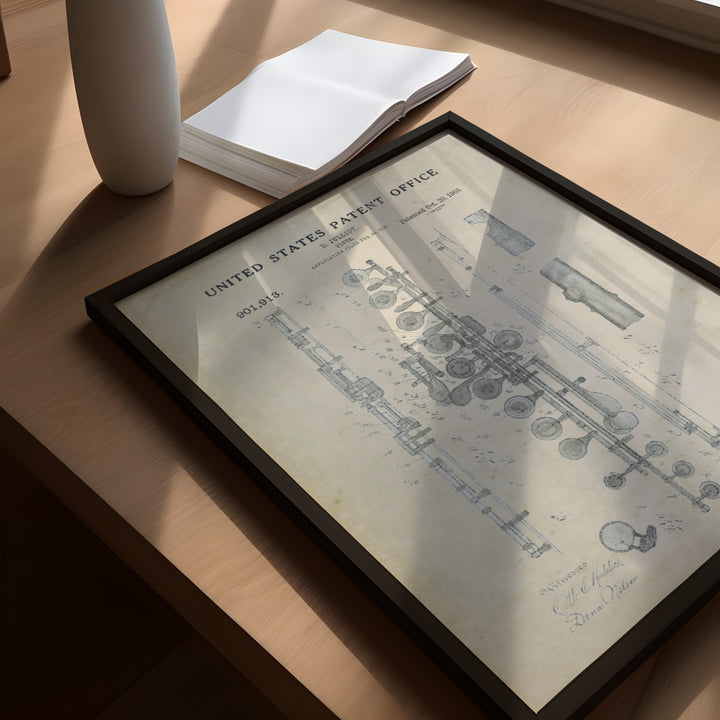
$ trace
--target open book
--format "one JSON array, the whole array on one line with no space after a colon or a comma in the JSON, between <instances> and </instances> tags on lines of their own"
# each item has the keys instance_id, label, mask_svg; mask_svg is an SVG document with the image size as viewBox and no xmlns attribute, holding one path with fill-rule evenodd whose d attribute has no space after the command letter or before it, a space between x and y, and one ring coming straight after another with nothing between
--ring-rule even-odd
<instances>
[{"instance_id":1,"label":"open book","mask_svg":"<svg viewBox=\"0 0 720 720\"><path fill-rule=\"evenodd\" d=\"M312 181L346 162L408 111L453 84L475 67L468 55L406 46L362 38L329 29L307 43L259 65L243 81L182 124L180 136L180 157L279 198Z\"/></svg>"}]
</instances>

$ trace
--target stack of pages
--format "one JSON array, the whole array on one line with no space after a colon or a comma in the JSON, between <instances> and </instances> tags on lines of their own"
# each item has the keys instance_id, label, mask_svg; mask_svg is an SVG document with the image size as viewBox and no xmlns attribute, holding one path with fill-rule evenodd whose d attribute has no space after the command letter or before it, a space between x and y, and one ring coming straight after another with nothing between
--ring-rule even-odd
<instances>
[{"instance_id":1,"label":"stack of pages","mask_svg":"<svg viewBox=\"0 0 720 720\"><path fill-rule=\"evenodd\" d=\"M180 157L276 197L280 197L312 181L346 162L408 111L455 83L475 67L468 55L406 46L362 38L331 30L327 30L307 43L257 66L245 80L182 124L180 138Z\"/></svg>"}]
</instances>

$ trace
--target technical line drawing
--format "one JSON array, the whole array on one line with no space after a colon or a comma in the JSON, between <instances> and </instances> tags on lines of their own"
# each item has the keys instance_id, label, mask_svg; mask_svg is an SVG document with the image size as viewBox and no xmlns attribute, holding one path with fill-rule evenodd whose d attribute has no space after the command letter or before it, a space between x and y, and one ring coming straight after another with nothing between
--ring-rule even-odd
<instances>
[{"instance_id":1,"label":"technical line drawing","mask_svg":"<svg viewBox=\"0 0 720 720\"><path fill-rule=\"evenodd\" d=\"M349 270L344 273L342 277L342 282L350 287L359 287L366 283L369 278L369 271L362 269L356 270Z\"/></svg>"},{"instance_id":2,"label":"technical line drawing","mask_svg":"<svg viewBox=\"0 0 720 720\"><path fill-rule=\"evenodd\" d=\"M564 348L583 360L605 377L611 380L645 406L673 426L687 434L699 437L713 448L720 448L720 428L706 421L711 429L704 428L678 410L672 410L654 396L644 390L637 385L622 372L608 364L589 349L599 344L589 336L580 344L554 325L541 317L507 293L503 289L472 267L464 257L453 250L451 245L460 245L438 231L438 237L431 244L440 252L446 255L488 286L490 292L498 299L558 343ZM685 405L660 386L655 384L658 392L669 396L680 405Z\"/></svg>"},{"instance_id":3,"label":"technical line drawing","mask_svg":"<svg viewBox=\"0 0 720 720\"><path fill-rule=\"evenodd\" d=\"M534 413L537 399L542 396L544 391L540 390L531 395L519 395L513 396L507 399L504 405L504 410L507 415L516 419L523 419L528 417Z\"/></svg>"},{"instance_id":4,"label":"technical line drawing","mask_svg":"<svg viewBox=\"0 0 720 720\"><path fill-rule=\"evenodd\" d=\"M705 481L700 484L699 488L701 496L708 499L717 499L720 495L720 484L712 481Z\"/></svg>"},{"instance_id":5,"label":"technical line drawing","mask_svg":"<svg viewBox=\"0 0 720 720\"><path fill-rule=\"evenodd\" d=\"M695 474L692 464L683 460L676 461L670 475L651 459L660 457L661 442L655 441L648 444L644 456L630 445L633 435L629 432L640 422L635 414L624 410L616 399L604 393L588 391L583 386L584 376L573 380L536 355L524 358L516 352L524 342L521 333L510 329L501 330L490 340L485 327L472 316L457 316L436 297L421 289L404 273L392 267L382 268L374 260L366 260L369 272L364 277L376 293L387 287L398 302L404 295L410 298L401 302L404 309L415 303L437 320L411 342L401 345L410 356L398 363L414 377L413 386L426 385L430 398L441 405L466 406L475 397L483 401L493 400L502 394L504 383L514 386L524 385L529 394L513 396L504 406L509 417L524 418L533 413L538 399L551 406L560 416L546 415L532 422L531 431L536 438L547 441L558 439L564 430L563 422L569 421L582 432L582 436L563 438L557 449L562 458L576 462L585 457L591 442L599 444L626 464L625 471L609 473L604 479L605 485L615 491L623 488L630 473L635 472L644 476L653 475L704 513L711 510L706 500L713 499L712 493L695 495L680 482ZM435 356L448 353L444 370L422 353L429 349ZM453 387L453 379L462 381ZM633 384L627 379L623 386ZM498 292L494 285L490 292Z\"/></svg>"},{"instance_id":6,"label":"technical line drawing","mask_svg":"<svg viewBox=\"0 0 720 720\"><path fill-rule=\"evenodd\" d=\"M628 552L634 549L644 553L655 547L657 542L657 529L650 524L644 533L639 533L628 523L621 521L612 521L605 524L599 532L600 541L607 549L613 552Z\"/></svg>"},{"instance_id":7,"label":"technical line drawing","mask_svg":"<svg viewBox=\"0 0 720 720\"><path fill-rule=\"evenodd\" d=\"M483 209L480 209L463 219L470 224L486 224L486 235L494 241L497 245L501 247L513 256L518 256L535 245L534 241L530 239L523 234L511 227L507 225Z\"/></svg>"},{"instance_id":8,"label":"technical line drawing","mask_svg":"<svg viewBox=\"0 0 720 720\"><path fill-rule=\"evenodd\" d=\"M400 412L385 398L384 390L368 377L358 377L342 360L342 356L336 355L310 334L309 328L300 326L285 310L277 309L264 319L317 365L317 371L351 402L357 403L389 429L393 434L393 439L409 454L423 460L458 492L532 557L537 558L549 550L560 551L525 520L529 513L526 509L517 513L451 455L437 445L429 427L422 428L419 421Z\"/></svg>"},{"instance_id":9,"label":"technical line drawing","mask_svg":"<svg viewBox=\"0 0 720 720\"><path fill-rule=\"evenodd\" d=\"M546 264L539 273L562 289L564 297L571 302L585 304L591 311L600 315L618 327L624 330L631 324L645 316L613 293L593 281L560 259L556 258Z\"/></svg>"},{"instance_id":10,"label":"technical line drawing","mask_svg":"<svg viewBox=\"0 0 720 720\"><path fill-rule=\"evenodd\" d=\"M516 331L507 329L499 332L493 337L493 343L498 347L504 350L509 351L517 350L522 345L523 339L521 334Z\"/></svg>"},{"instance_id":11,"label":"technical line drawing","mask_svg":"<svg viewBox=\"0 0 720 720\"><path fill-rule=\"evenodd\" d=\"M370 295L369 301L372 306L378 309L386 309L392 307L395 303L397 299L397 293L389 290L380 290Z\"/></svg>"},{"instance_id":12,"label":"technical line drawing","mask_svg":"<svg viewBox=\"0 0 720 720\"><path fill-rule=\"evenodd\" d=\"M531 431L534 436L539 439L549 441L557 439L563 433L562 421L552 417L544 416L534 420L531 426Z\"/></svg>"}]
</instances>

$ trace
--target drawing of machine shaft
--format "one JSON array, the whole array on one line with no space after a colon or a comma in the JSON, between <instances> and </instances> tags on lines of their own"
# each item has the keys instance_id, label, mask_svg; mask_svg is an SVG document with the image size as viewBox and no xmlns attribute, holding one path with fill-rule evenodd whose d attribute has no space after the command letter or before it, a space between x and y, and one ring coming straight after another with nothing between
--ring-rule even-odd
<instances>
[{"instance_id":1,"label":"drawing of machine shaft","mask_svg":"<svg viewBox=\"0 0 720 720\"><path fill-rule=\"evenodd\" d=\"M624 473L612 473L604 480L607 486L617 490L625 485L624 479L632 470L644 475L652 473L702 511L707 512L711 509L704 501L708 494L694 495L678 482L676 478L687 479L693 475L692 465L686 461L678 461L673 466L673 475L668 475L648 458L661 456L656 450L663 444L656 441L648 444L653 449L642 456L629 445L632 435L626 433L637 425L638 419L633 413L621 410L614 399L599 393L592 393L581 387L584 377L572 381L536 355L523 365L519 356L478 335L474 342L483 349L475 351L486 361L480 371L450 391L437 377L439 371L418 352L400 364L429 386L429 396L441 402L446 398L458 405L466 404L460 393L470 396L469 384L484 376L489 368L494 368L500 377L484 382L478 393L485 400L500 396L502 379L507 379L512 385L524 384L532 395L516 395L506 400L506 413L512 417L528 417L533 411L536 400L541 398L560 413L560 419L543 417L533 423L533 434L540 439L554 440L562 433L562 421L569 420L586 433L583 437L570 437L561 441L558 448L561 455L570 460L579 460L587 454L589 444L593 439L628 465ZM575 397L579 397L603 417L600 423L579 406ZM561 384L559 388L554 387L542 377L543 373ZM424 374L412 367L414 361L424 370ZM485 330L478 323L475 333ZM615 437L623 432L624 438Z\"/></svg>"},{"instance_id":2,"label":"drawing of machine shaft","mask_svg":"<svg viewBox=\"0 0 720 720\"><path fill-rule=\"evenodd\" d=\"M540 274L562 289L564 297L571 302L579 302L585 305L592 311L597 313L621 329L626 329L632 323L645 316L626 302L620 298L556 257L540 270Z\"/></svg>"},{"instance_id":3,"label":"drawing of machine shaft","mask_svg":"<svg viewBox=\"0 0 720 720\"><path fill-rule=\"evenodd\" d=\"M317 365L318 371L347 399L358 404L379 421L391 432L394 439L410 455L421 459L466 499L533 558L539 557L548 550L558 550L526 521L527 511L516 512L449 454L436 444L429 427L423 428L418 421L401 413L385 398L383 389L369 378L357 376L342 360L342 356L335 355L311 335L308 328L300 325L281 308L266 317L268 322Z\"/></svg>"},{"instance_id":4,"label":"drawing of machine shaft","mask_svg":"<svg viewBox=\"0 0 720 720\"><path fill-rule=\"evenodd\" d=\"M504 223L500 220L483 209L481 209L464 218L469 224L486 224L486 234L498 245L514 256L518 256L535 245L533 241L518 231Z\"/></svg>"},{"instance_id":5,"label":"drawing of machine shaft","mask_svg":"<svg viewBox=\"0 0 720 720\"><path fill-rule=\"evenodd\" d=\"M714 448L720 447L720 429L709 423L712 428L712 432L704 428L677 410L672 410L659 400L638 386L621 372L606 363L588 349L597 344L592 338L586 338L583 343L579 344L561 330L512 297L492 281L473 268L463 256L457 254L450 245L454 242L439 232L439 237L432 244L441 252L448 256L489 287L491 293L501 301L565 348L588 363L593 368L615 383L639 401L646 407L673 426L688 434L697 436ZM665 392L662 388L658 388L661 392Z\"/></svg>"},{"instance_id":6,"label":"drawing of machine shaft","mask_svg":"<svg viewBox=\"0 0 720 720\"><path fill-rule=\"evenodd\" d=\"M624 473L610 473L605 479L605 485L616 490L624 486L626 475L635 470L644 475L653 474L703 512L711 510L704 500L713 497L708 491L695 496L675 479L686 479L694 474L691 463L677 461L670 476L648 458L660 456L651 452L641 455L628 444L633 437L629 432L637 425L638 419L632 412L624 411L615 399L602 393L592 393L581 386L585 378L571 380L535 354L526 364L515 351L522 343L522 335L512 330L501 331L491 340L487 339L485 327L471 316L458 316L416 285L404 274L391 267L384 269L369 259L370 272L361 281L376 289L385 286L394 287L392 303L384 304L382 310L393 306L401 291L441 322L426 330L421 338L402 347L411 355L399 364L414 376L413 386L424 382L431 398L441 404L467 405L473 394L486 401L500 396L505 380L513 385L524 384L532 394L512 396L505 403L506 414L516 418L529 417L534 411L535 402L541 398L561 414L560 418L542 417L534 422L531 431L541 440L554 440L562 434L562 421L570 420L586 434L582 437L564 438L557 449L565 459L578 460L586 455L591 441L598 442L628 465ZM420 352L413 350L413 345L420 343L427 347L435 340L448 339L448 344L436 343L435 352L446 353L458 342L462 349L452 354L446 365L448 375L464 380L452 389L441 379L446 374ZM579 406L578 398L602 416L599 422ZM442 327L452 328L452 335L439 332ZM404 308L412 306L406 300L400 307ZM663 444L652 442L647 447ZM561 383L558 389L551 382Z\"/></svg>"},{"instance_id":7,"label":"drawing of machine shaft","mask_svg":"<svg viewBox=\"0 0 720 720\"><path fill-rule=\"evenodd\" d=\"M608 423L600 424L567 398L567 391L579 393L582 398L596 409L605 407L598 399L580 388L578 381L571 381L535 355L527 366L533 365L562 383L560 390L555 390L536 375L529 375L524 382L533 391L542 393L542 398L561 413L562 418L569 418L579 427L588 432L583 438L567 438L560 443L559 450L562 456L572 460L579 459L585 455L590 441L594 439L628 464L624 473L610 473L604 478L605 485L613 489L619 489L625 485L625 476L634 470L643 475L653 474L703 512L709 512L710 508L704 501L708 494L694 495L678 482L676 478L686 479L694 475L694 468L688 461L680 460L673 464L673 475L668 475L649 459L664 456L667 452L667 446L657 441L650 441L646 446L646 455L641 455L629 445L632 435L627 435L619 439L612 434L617 430L608 429ZM558 421L552 418L541 418L538 422L545 421L545 430L539 430L540 425L535 425L534 434L542 439L551 439L549 429Z\"/></svg>"}]
</instances>

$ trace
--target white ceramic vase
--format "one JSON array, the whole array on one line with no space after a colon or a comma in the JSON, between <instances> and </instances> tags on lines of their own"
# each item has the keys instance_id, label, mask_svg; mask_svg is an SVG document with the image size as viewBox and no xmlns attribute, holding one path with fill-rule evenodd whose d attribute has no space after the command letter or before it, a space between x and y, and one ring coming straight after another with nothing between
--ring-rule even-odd
<instances>
[{"instance_id":1,"label":"white ceramic vase","mask_svg":"<svg viewBox=\"0 0 720 720\"><path fill-rule=\"evenodd\" d=\"M86 139L95 165L104 183L112 190L120 194L134 196L148 194L162 189L171 182L177 165L180 121L180 105L175 58L168 21L163 0L65 0L71 59L76 92Z\"/></svg>"}]
</instances>

